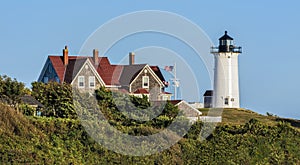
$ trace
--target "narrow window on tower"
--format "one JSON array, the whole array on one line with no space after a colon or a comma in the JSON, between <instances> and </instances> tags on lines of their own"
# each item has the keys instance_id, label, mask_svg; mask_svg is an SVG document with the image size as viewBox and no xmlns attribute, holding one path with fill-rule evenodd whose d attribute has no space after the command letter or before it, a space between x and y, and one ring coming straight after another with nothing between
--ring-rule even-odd
<instances>
[{"instance_id":1,"label":"narrow window on tower","mask_svg":"<svg viewBox=\"0 0 300 165\"><path fill-rule=\"evenodd\" d=\"M147 76L143 76L142 79L142 88L149 88L149 77Z\"/></svg>"},{"instance_id":2,"label":"narrow window on tower","mask_svg":"<svg viewBox=\"0 0 300 165\"><path fill-rule=\"evenodd\" d=\"M228 105L229 103L229 99L227 98L225 98L225 105Z\"/></svg>"}]
</instances>

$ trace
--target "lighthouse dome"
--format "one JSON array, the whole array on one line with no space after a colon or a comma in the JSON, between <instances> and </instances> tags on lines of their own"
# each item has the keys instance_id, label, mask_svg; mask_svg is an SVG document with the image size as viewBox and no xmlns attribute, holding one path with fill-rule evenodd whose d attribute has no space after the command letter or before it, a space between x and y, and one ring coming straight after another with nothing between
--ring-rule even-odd
<instances>
[{"instance_id":1,"label":"lighthouse dome","mask_svg":"<svg viewBox=\"0 0 300 165\"><path fill-rule=\"evenodd\" d=\"M221 38L218 39L221 40L233 40L233 38L228 35L226 30L225 33Z\"/></svg>"},{"instance_id":2,"label":"lighthouse dome","mask_svg":"<svg viewBox=\"0 0 300 165\"><path fill-rule=\"evenodd\" d=\"M232 52L234 48L233 38L228 35L226 30L225 33L220 39L219 37L219 52Z\"/></svg>"}]
</instances>

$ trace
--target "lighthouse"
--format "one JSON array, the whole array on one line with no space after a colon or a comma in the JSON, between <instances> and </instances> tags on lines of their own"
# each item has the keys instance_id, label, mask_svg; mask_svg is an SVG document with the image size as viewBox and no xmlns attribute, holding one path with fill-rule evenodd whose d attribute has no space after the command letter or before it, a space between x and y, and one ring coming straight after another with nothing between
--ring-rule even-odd
<instances>
[{"instance_id":1,"label":"lighthouse","mask_svg":"<svg viewBox=\"0 0 300 165\"><path fill-rule=\"evenodd\" d=\"M213 108L240 108L239 87L238 63L238 57L241 52L241 47L235 46L233 42L233 38L228 35L226 30L225 33L219 40L219 47L212 47L211 52L214 56L214 79Z\"/></svg>"}]
</instances>

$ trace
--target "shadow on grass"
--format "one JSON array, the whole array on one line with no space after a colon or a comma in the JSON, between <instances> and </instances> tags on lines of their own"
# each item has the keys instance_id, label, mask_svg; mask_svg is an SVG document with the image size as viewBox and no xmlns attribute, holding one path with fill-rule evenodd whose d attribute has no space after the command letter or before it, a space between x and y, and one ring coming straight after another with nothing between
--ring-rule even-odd
<instances>
[{"instance_id":1,"label":"shadow on grass","mask_svg":"<svg viewBox=\"0 0 300 165\"><path fill-rule=\"evenodd\" d=\"M276 121L279 121L288 123L292 124L290 125L294 127L300 128L300 120L291 119L281 118L276 118Z\"/></svg>"}]
</instances>

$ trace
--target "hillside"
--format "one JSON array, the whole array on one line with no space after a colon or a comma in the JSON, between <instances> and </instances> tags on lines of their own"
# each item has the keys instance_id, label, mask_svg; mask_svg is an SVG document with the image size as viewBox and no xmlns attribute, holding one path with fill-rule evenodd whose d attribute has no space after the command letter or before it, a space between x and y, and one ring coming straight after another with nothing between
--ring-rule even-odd
<instances>
[{"instance_id":1,"label":"hillside","mask_svg":"<svg viewBox=\"0 0 300 165\"><path fill-rule=\"evenodd\" d=\"M297 128L300 128L300 120L283 118L275 116L268 116L256 113L256 112L250 110L239 108L241 109L224 109L222 112L222 123L219 124L224 125L240 125L245 124L251 120L252 119L256 119L261 122L266 124L274 126L275 125L279 122L281 121L283 122L290 123L292 127L293 126ZM209 109L207 108L200 108L202 109L198 109L203 113L203 116L207 116L208 114Z\"/></svg>"},{"instance_id":2,"label":"hillside","mask_svg":"<svg viewBox=\"0 0 300 165\"><path fill-rule=\"evenodd\" d=\"M30 117L22 115L6 105L0 104L0 162L7 164L18 164L22 163L31 164L289 164L300 164L300 132L289 125L280 122L248 111L224 111L224 121L206 141L199 141L199 135L202 124L197 122L185 137L169 149L153 155L140 157L126 156L115 153L104 148L92 140L84 130L78 120L70 119L39 117ZM237 122L231 122L233 119L229 113L244 114ZM150 130L148 126L142 126L139 131ZM249 118L256 118L259 120L251 119Z\"/></svg>"}]
</instances>

